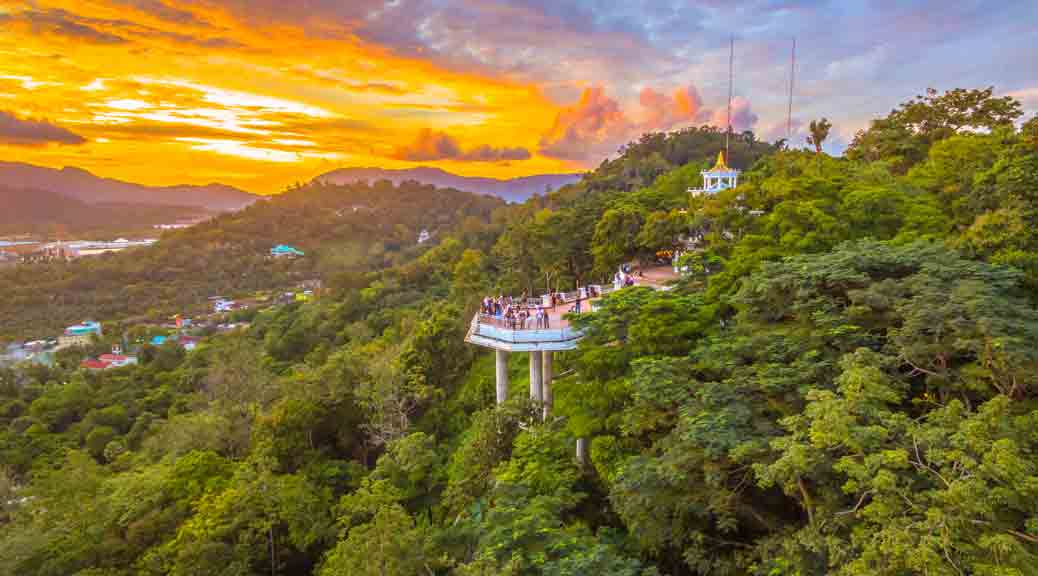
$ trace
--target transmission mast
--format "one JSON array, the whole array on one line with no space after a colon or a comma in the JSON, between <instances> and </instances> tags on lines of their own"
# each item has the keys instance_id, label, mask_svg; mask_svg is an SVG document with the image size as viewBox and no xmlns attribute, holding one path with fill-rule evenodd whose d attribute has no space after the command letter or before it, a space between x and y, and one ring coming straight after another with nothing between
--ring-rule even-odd
<instances>
[{"instance_id":1,"label":"transmission mast","mask_svg":"<svg viewBox=\"0 0 1038 576\"><path fill-rule=\"evenodd\" d=\"M792 118L792 110L794 89L795 77L796 39L794 36L792 43L791 60L789 87L788 109L787 112L787 142L791 141L792 135L792 128L791 124Z\"/></svg>"},{"instance_id":2,"label":"transmission mast","mask_svg":"<svg viewBox=\"0 0 1038 576\"><path fill-rule=\"evenodd\" d=\"M728 88L727 117L727 125L725 147L725 158L726 162L730 162L730 138L732 130L731 115L732 110L733 88L734 47L734 34L730 40L729 78Z\"/></svg>"}]
</instances>

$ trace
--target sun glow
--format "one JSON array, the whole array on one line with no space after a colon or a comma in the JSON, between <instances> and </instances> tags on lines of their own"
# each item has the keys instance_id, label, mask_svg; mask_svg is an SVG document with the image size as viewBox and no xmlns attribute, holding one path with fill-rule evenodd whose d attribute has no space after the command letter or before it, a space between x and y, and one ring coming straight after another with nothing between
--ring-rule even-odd
<instances>
[{"instance_id":1,"label":"sun glow","mask_svg":"<svg viewBox=\"0 0 1038 576\"><path fill-rule=\"evenodd\" d=\"M43 119L81 138L31 146L0 142L6 159L56 167L75 165L104 176L157 185L221 181L266 194L346 164L397 168L429 163L461 174L506 177L578 168L573 164L536 154L539 136L548 130L558 109L537 86L479 72L451 69L422 58L403 56L348 36L310 33L301 26L284 22L246 21L244 15L208 4L165 2L182 16L172 21L141 6L129 11L121 0L44 0L31 4L14 3L0 45L0 110L17 111L19 117ZM456 154L416 161L404 159L398 151L427 129L448 135L460 150L494 150L503 144L532 151L529 155ZM70 23L47 27L32 23L42 18Z\"/></svg>"}]
</instances>

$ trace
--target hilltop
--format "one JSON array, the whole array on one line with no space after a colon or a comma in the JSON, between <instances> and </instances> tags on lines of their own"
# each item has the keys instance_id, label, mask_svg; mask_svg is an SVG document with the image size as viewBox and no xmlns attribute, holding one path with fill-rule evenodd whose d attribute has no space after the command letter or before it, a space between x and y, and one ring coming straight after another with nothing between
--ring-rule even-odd
<instances>
[{"instance_id":1,"label":"hilltop","mask_svg":"<svg viewBox=\"0 0 1038 576\"><path fill-rule=\"evenodd\" d=\"M580 180L582 174L548 174L506 179L461 176L433 167L420 167L400 170L367 167L369 168L345 168L326 173L316 177L315 181L336 184L346 184L364 181L372 182L387 180L397 184L408 181L413 181L444 188L451 188L478 194L496 196L510 202L521 202L536 194L544 194Z\"/></svg>"}]
</instances>

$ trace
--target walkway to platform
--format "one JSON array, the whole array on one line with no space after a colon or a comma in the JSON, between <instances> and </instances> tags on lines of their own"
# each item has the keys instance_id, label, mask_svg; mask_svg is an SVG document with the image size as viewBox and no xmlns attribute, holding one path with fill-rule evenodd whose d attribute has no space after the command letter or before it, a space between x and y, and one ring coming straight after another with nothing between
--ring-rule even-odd
<instances>
[{"instance_id":1,"label":"walkway to platform","mask_svg":"<svg viewBox=\"0 0 1038 576\"><path fill-rule=\"evenodd\" d=\"M671 283L679 279L681 275L674 271L673 266L667 265L665 266L657 266L646 268L639 274L637 272L633 274L636 286L647 286L658 290L664 289Z\"/></svg>"}]
</instances>

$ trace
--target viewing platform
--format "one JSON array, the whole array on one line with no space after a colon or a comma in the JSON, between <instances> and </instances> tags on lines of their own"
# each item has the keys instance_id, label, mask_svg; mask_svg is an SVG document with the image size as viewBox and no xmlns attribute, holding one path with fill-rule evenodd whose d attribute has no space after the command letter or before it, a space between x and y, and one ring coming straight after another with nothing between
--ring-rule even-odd
<instances>
[{"instance_id":1,"label":"viewing platform","mask_svg":"<svg viewBox=\"0 0 1038 576\"><path fill-rule=\"evenodd\" d=\"M561 351L575 349L581 336L579 330L573 328L565 316L574 311L579 299L582 312L590 312L599 299L617 289L612 285L593 285L577 291L558 294L561 299L553 308L550 297L528 299L517 304L528 310L543 309L547 316L547 326L538 326L533 314L523 323L481 313L475 314L465 341L480 346L508 352Z\"/></svg>"},{"instance_id":2,"label":"viewing platform","mask_svg":"<svg viewBox=\"0 0 1038 576\"><path fill-rule=\"evenodd\" d=\"M553 404L554 353L576 349L583 333L572 325L566 315L593 312L601 298L626 286L646 286L658 290L668 290L670 282L679 277L672 266L647 268L636 275L618 273L614 284L585 286L576 291L555 294L554 304L550 294L539 298L507 299L508 305L513 311L524 311L529 314L526 318L478 312L473 318L465 338L467 343L495 350L495 396L497 405L506 402L509 396L509 356L511 352L528 353L529 365L529 397L541 407L543 419L548 420ZM582 462L587 462L588 443L586 438L577 438L577 459ZM537 319L537 312L541 312L545 315Z\"/></svg>"}]
</instances>

